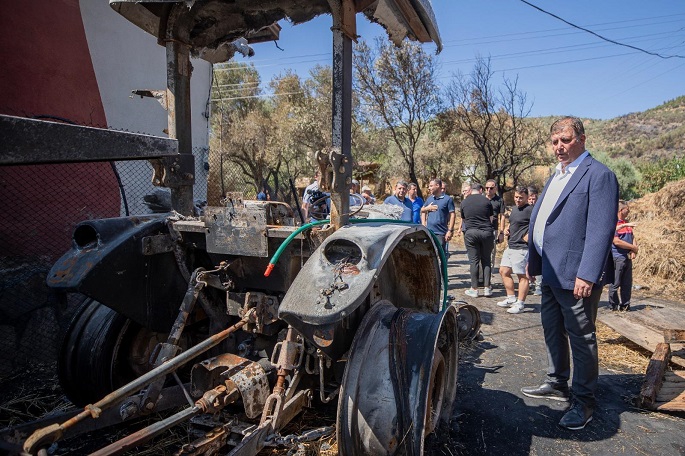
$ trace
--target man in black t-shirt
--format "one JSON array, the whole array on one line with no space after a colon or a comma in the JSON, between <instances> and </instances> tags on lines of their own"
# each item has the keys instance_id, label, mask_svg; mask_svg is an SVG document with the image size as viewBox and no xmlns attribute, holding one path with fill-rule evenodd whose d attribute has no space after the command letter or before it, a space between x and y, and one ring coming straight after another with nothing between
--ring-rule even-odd
<instances>
[{"instance_id":1,"label":"man in black t-shirt","mask_svg":"<svg viewBox=\"0 0 685 456\"><path fill-rule=\"evenodd\" d=\"M465 291L466 296L477 297L478 278L479 268L482 264L484 283L484 296L492 296L492 291L490 286L491 254L494 247L494 238L492 227L493 210L489 200L482 193L482 184L473 184L471 195L462 202L460 211L462 219L467 228L464 234L464 240L470 265L470 272L471 288Z\"/></svg>"},{"instance_id":2,"label":"man in black t-shirt","mask_svg":"<svg viewBox=\"0 0 685 456\"><path fill-rule=\"evenodd\" d=\"M485 184L485 195L488 199L493 209L493 216L492 227L495 243L496 245L504 241L504 224L506 207L503 200L498 193L498 186L494 179L488 179ZM496 254L497 249L493 248L491 255L491 264L493 268L495 266ZM481 271L479 281L482 281L483 276Z\"/></svg>"},{"instance_id":3,"label":"man in black t-shirt","mask_svg":"<svg viewBox=\"0 0 685 456\"><path fill-rule=\"evenodd\" d=\"M507 293L507 298L496 304L501 307L508 307L507 312L514 314L523 312L526 298L529 290L529 281L526 274L526 269L528 258L528 230L533 207L528 204L528 191L526 187L518 186L515 190L514 200L516 204L512 210L509 219L509 227L504 231L508 238L508 246L503 255L499 271ZM517 275L519 284L518 299L516 297L512 272Z\"/></svg>"}]
</instances>

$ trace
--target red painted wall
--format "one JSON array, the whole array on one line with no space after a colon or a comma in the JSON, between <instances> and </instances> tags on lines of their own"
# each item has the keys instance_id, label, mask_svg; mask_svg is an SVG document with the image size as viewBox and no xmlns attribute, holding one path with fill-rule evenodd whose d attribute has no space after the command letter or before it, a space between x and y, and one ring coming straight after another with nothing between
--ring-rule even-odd
<instances>
[{"instance_id":1,"label":"red painted wall","mask_svg":"<svg viewBox=\"0 0 685 456\"><path fill-rule=\"evenodd\" d=\"M106 127L107 123L87 43L78 0L33 0L16 2L3 2L0 11L0 113L25 117L56 116L81 125ZM120 209L120 196L115 177L108 162L84 164L44 165L9 167L0 167L0 206L3 217L12 217L12 224L0 223L0 256L21 256L46 255L54 259L69 248L71 234L74 224L84 219L118 216Z\"/></svg>"}]
</instances>

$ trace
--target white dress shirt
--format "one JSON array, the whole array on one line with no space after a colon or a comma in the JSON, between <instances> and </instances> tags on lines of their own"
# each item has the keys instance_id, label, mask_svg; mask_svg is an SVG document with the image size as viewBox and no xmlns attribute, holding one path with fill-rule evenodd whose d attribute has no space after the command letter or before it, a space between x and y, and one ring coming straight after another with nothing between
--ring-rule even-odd
<instances>
[{"instance_id":1,"label":"white dress shirt","mask_svg":"<svg viewBox=\"0 0 685 456\"><path fill-rule=\"evenodd\" d=\"M540 203L540 207L533 230L533 243L538 253L542 255L544 232L547 221L552 211L556 205L561 194L579 165L590 153L586 150L575 160L564 168L561 163L557 164L554 175L548 185L544 197Z\"/></svg>"}]
</instances>

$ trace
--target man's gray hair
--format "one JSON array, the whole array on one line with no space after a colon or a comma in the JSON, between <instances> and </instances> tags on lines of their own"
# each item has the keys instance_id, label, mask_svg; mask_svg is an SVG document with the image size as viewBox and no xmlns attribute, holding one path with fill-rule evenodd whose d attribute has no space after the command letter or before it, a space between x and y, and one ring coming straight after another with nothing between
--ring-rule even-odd
<instances>
[{"instance_id":1,"label":"man's gray hair","mask_svg":"<svg viewBox=\"0 0 685 456\"><path fill-rule=\"evenodd\" d=\"M550 128L550 134L554 134L564 129L563 128L570 125L573 129L576 137L578 137L585 134L584 127L582 122L579 118L571 116L566 116L555 121Z\"/></svg>"},{"instance_id":2,"label":"man's gray hair","mask_svg":"<svg viewBox=\"0 0 685 456\"><path fill-rule=\"evenodd\" d=\"M479 183L475 183L471 184L471 190L474 191L482 192L483 190L483 185Z\"/></svg>"},{"instance_id":3,"label":"man's gray hair","mask_svg":"<svg viewBox=\"0 0 685 456\"><path fill-rule=\"evenodd\" d=\"M438 186L442 186L442 180L437 178L430 180L430 183L434 183L438 185Z\"/></svg>"},{"instance_id":4,"label":"man's gray hair","mask_svg":"<svg viewBox=\"0 0 685 456\"><path fill-rule=\"evenodd\" d=\"M400 180L399 182L398 180L395 186L395 187L399 186L408 187L408 185L406 181Z\"/></svg>"}]
</instances>

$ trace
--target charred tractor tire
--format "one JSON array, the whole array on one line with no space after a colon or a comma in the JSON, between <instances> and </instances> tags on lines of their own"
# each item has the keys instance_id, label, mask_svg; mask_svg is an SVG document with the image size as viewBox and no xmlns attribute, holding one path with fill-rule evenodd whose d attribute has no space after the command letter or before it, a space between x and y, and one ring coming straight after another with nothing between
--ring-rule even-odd
<instances>
[{"instance_id":1,"label":"charred tractor tire","mask_svg":"<svg viewBox=\"0 0 685 456\"><path fill-rule=\"evenodd\" d=\"M141 331L141 327L122 315L98 302L89 298L79 307L64 334L58 358L58 375L60 383L66 395L75 405L82 406L97 401L107 394L131 381L139 374L133 366L131 358L132 348L135 339Z\"/></svg>"},{"instance_id":2,"label":"charred tractor tire","mask_svg":"<svg viewBox=\"0 0 685 456\"><path fill-rule=\"evenodd\" d=\"M345 456L406 454L404 455L423 455L425 437L434 431L441 421L448 422L456 394L458 361L457 312L452 305L438 315L394 307L389 301L381 301L373 306L365 316L352 344L341 388L337 420L337 438L340 454Z\"/></svg>"}]
</instances>

